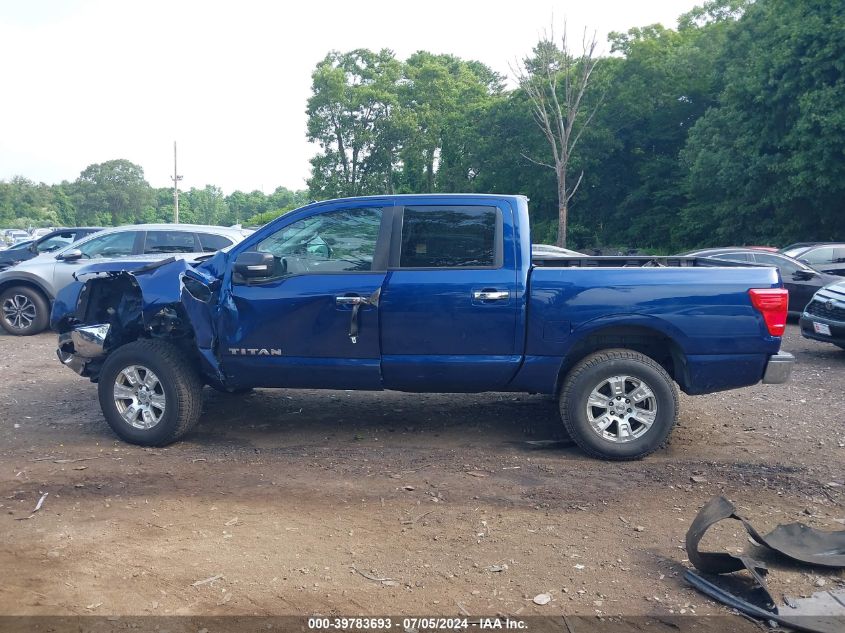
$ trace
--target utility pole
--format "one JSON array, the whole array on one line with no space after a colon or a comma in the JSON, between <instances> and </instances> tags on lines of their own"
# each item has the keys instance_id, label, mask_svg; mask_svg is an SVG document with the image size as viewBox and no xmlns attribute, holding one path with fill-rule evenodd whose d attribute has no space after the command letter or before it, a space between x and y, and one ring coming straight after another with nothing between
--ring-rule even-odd
<instances>
[{"instance_id":1,"label":"utility pole","mask_svg":"<svg viewBox=\"0 0 845 633\"><path fill-rule=\"evenodd\" d=\"M178 181L182 179L182 175L178 175L177 166L177 150L176 141L174 141L174 174L171 178L174 183L174 223L179 224L179 198Z\"/></svg>"}]
</instances>

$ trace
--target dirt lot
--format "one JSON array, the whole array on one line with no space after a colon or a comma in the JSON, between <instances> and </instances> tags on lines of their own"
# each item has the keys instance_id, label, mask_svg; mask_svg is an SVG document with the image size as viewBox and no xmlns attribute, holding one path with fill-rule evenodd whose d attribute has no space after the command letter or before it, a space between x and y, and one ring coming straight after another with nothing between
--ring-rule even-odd
<instances>
[{"instance_id":1,"label":"dirt lot","mask_svg":"<svg viewBox=\"0 0 845 633\"><path fill-rule=\"evenodd\" d=\"M761 531L796 519L824 529L842 529L845 512L845 353L830 345L805 341L791 325L784 346L800 360L791 383L682 399L681 419L669 447L641 462L617 464L588 459L573 447L533 450L524 441L563 438L553 404L537 396L507 394L447 395L258 390L247 396L224 396L208 390L203 424L183 442L165 449L141 449L117 441L101 418L94 385L58 365L52 333L24 340L0 335L0 614L460 614L462 610L475 614L718 614L727 612L684 585L681 575L686 563L683 535L700 506L716 493L730 497ZM823 579L829 588L845 582L845 574L775 568L770 577L773 594L809 595ZM744 548L745 533L734 523L704 541L713 547ZM529 599L547 591L552 603L539 607ZM49 493L40 512L31 514L42 492Z\"/></svg>"}]
</instances>

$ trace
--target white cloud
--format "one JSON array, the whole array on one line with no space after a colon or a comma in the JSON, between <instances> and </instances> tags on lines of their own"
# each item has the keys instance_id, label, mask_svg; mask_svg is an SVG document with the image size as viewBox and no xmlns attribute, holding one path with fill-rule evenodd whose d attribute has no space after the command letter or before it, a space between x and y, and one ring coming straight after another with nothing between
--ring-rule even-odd
<instances>
[{"instance_id":1,"label":"white cloud","mask_svg":"<svg viewBox=\"0 0 845 633\"><path fill-rule=\"evenodd\" d=\"M20 174L41 182L72 180L89 164L122 157L142 165L150 184L167 187L172 169L172 142L177 139L184 187L218 184L225 191L303 187L315 148L305 140L305 110L313 67L330 49L391 48L401 59L420 49L478 59L504 74L514 59L527 53L554 15L559 24L566 15L573 36L586 26L597 31L603 42L606 32L659 22L673 27L678 15L698 3L691 0L596 0L574 3L537 0L476 2L433 0L417 3L377 0L358 2L328 0L293 4L244 0L223 2L155 0L127 2L91 1L0 3L0 54L4 60L4 95L0 108L0 179Z\"/></svg>"}]
</instances>

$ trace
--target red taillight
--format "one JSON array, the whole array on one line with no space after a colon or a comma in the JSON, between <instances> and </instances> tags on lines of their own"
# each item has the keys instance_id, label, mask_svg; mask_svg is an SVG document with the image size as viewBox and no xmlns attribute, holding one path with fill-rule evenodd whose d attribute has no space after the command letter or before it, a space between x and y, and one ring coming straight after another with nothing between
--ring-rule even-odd
<instances>
[{"instance_id":1,"label":"red taillight","mask_svg":"<svg viewBox=\"0 0 845 633\"><path fill-rule=\"evenodd\" d=\"M752 304L762 315L766 324L768 331L771 336L782 336L785 331L788 309L788 290L781 288L768 288L766 289L749 289L749 293Z\"/></svg>"}]
</instances>

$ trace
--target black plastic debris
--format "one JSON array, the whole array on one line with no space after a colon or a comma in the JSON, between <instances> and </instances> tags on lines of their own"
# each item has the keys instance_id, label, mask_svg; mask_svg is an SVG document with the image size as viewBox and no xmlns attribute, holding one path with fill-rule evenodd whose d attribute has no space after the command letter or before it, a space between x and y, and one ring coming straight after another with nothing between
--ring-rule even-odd
<instances>
[{"instance_id":1,"label":"black plastic debris","mask_svg":"<svg viewBox=\"0 0 845 633\"><path fill-rule=\"evenodd\" d=\"M702 552L699 548L700 541L711 526L725 519L740 521L754 542L793 561L818 566L833 568L845 567L845 531L821 531L799 523L778 526L764 537L744 518L738 515L733 504L723 497L713 497L699 512L687 532L686 547L689 559L696 568L706 574L727 574L745 569L750 573L755 589L763 594L765 605L761 606L744 599L691 571L686 572L685 579L695 588L712 598L749 616L772 620L799 630L817 633L841 633L845 628L845 614L830 610L842 599L838 592L804 604L803 610L790 614L787 606L778 609L765 581L768 570L766 563L745 555L735 555L725 552Z\"/></svg>"}]
</instances>

